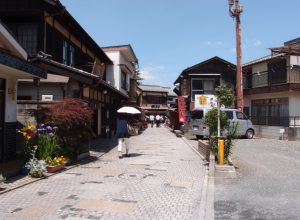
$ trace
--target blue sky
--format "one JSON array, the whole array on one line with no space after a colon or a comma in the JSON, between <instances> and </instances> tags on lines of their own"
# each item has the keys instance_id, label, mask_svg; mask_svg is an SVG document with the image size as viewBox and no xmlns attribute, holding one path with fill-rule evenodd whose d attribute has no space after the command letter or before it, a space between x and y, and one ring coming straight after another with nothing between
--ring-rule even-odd
<instances>
[{"instance_id":1,"label":"blue sky","mask_svg":"<svg viewBox=\"0 0 300 220\"><path fill-rule=\"evenodd\" d=\"M61 0L62 3L73 16L96 42L101 46L108 46L130 44L139 60L140 70L144 79L142 84L157 84L165 86L171 86L183 69L187 68L214 56L218 56L236 65L235 40L235 21L229 16L227 0L110 0ZM244 7L244 11L241 16L242 26L243 63L271 54L267 48L279 46L292 39L300 37L299 16L300 0L283 1L275 0L239 0Z\"/></svg>"}]
</instances>

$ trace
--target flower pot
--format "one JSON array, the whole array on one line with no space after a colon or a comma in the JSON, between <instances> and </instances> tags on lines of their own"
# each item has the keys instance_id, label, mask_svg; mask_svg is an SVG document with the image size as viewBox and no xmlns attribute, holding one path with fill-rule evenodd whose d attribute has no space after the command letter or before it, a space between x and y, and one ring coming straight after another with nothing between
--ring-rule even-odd
<instances>
[{"instance_id":1,"label":"flower pot","mask_svg":"<svg viewBox=\"0 0 300 220\"><path fill-rule=\"evenodd\" d=\"M65 168L65 164L64 163L62 164L53 166L49 165L46 166L47 172L50 173L57 172L55 171L61 170Z\"/></svg>"},{"instance_id":2,"label":"flower pot","mask_svg":"<svg viewBox=\"0 0 300 220\"><path fill-rule=\"evenodd\" d=\"M39 178L43 177L43 173L41 172L34 172L30 173L31 176L35 178Z\"/></svg>"}]
</instances>

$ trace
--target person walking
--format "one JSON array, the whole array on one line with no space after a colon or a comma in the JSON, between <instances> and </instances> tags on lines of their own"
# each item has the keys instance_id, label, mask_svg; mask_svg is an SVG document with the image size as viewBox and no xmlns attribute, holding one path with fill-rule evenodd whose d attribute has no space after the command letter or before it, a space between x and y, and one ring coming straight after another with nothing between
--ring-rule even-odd
<instances>
[{"instance_id":1,"label":"person walking","mask_svg":"<svg viewBox=\"0 0 300 220\"><path fill-rule=\"evenodd\" d=\"M156 121L156 127L159 127L160 125L160 119L161 121L160 116L161 115L156 115L155 119Z\"/></svg>"},{"instance_id":2,"label":"person walking","mask_svg":"<svg viewBox=\"0 0 300 220\"><path fill-rule=\"evenodd\" d=\"M123 156L123 145L125 145L125 155L128 156L129 148L129 137L128 126L128 122L127 115L119 115L117 119L117 126L116 135L118 139L118 154L119 158L122 158Z\"/></svg>"},{"instance_id":3,"label":"person walking","mask_svg":"<svg viewBox=\"0 0 300 220\"><path fill-rule=\"evenodd\" d=\"M153 127L155 118L154 115L151 114L149 118L151 125L151 127Z\"/></svg>"}]
</instances>

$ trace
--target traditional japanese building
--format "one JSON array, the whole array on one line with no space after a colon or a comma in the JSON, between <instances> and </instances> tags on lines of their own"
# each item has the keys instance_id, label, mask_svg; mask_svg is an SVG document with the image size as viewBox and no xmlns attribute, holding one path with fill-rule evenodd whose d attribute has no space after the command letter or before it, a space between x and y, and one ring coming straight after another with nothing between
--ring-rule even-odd
<instances>
[{"instance_id":1,"label":"traditional japanese building","mask_svg":"<svg viewBox=\"0 0 300 220\"><path fill-rule=\"evenodd\" d=\"M81 98L87 100L94 111L93 129L96 134L104 137L113 135L115 130L116 122L116 110L120 107L122 100L128 100L129 96L108 83L107 66L113 63L100 47L80 25L60 2L59 0L4 0L0 2L0 17L29 55L29 61L33 64L48 70L48 80L36 80L35 82L26 80L20 80L18 93L19 119L25 124L24 113L29 111L34 112L41 105L61 100L65 97Z\"/></svg>"}]
</instances>

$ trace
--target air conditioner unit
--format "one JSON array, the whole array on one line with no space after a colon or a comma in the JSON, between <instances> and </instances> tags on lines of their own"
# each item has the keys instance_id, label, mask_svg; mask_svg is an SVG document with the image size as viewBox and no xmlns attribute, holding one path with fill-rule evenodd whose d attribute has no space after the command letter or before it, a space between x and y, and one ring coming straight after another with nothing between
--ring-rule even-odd
<instances>
[{"instance_id":1,"label":"air conditioner unit","mask_svg":"<svg viewBox=\"0 0 300 220\"><path fill-rule=\"evenodd\" d=\"M53 95L42 95L41 101L53 101Z\"/></svg>"}]
</instances>

